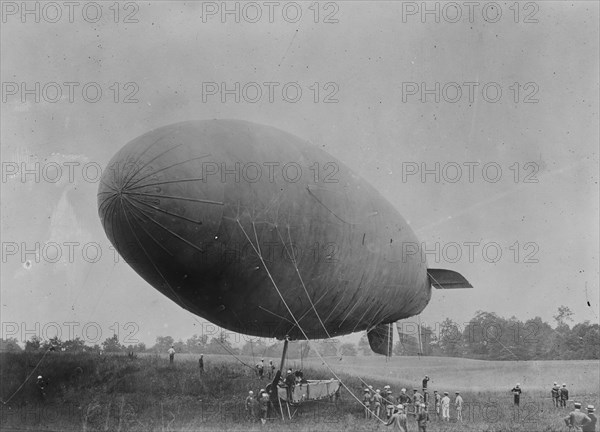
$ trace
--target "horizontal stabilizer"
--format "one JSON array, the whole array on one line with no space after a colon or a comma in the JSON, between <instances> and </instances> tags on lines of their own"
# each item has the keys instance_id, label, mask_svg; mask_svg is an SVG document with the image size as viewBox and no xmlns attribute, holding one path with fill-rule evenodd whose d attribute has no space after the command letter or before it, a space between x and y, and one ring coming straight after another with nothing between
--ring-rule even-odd
<instances>
[{"instance_id":1,"label":"horizontal stabilizer","mask_svg":"<svg viewBox=\"0 0 600 432\"><path fill-rule=\"evenodd\" d=\"M452 289L469 288L473 288L471 284L459 273L454 271L443 269L428 269L428 275L432 286L438 289Z\"/></svg>"},{"instance_id":2,"label":"horizontal stabilizer","mask_svg":"<svg viewBox=\"0 0 600 432\"><path fill-rule=\"evenodd\" d=\"M385 355L388 357L392 356L393 341L393 337L392 324L379 324L374 328L367 332L368 341L372 351L378 354Z\"/></svg>"}]
</instances>

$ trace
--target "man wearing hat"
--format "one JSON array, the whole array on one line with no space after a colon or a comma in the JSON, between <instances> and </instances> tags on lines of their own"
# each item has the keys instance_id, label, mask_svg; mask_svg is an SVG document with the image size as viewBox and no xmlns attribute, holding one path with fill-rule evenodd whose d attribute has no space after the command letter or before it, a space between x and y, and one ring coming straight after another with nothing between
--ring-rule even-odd
<instances>
[{"instance_id":1,"label":"man wearing hat","mask_svg":"<svg viewBox=\"0 0 600 432\"><path fill-rule=\"evenodd\" d=\"M518 407L520 402L520 396L522 392L522 390L519 383L517 383L516 386L511 389L512 395L513 393L514 402L514 406Z\"/></svg>"},{"instance_id":2,"label":"man wearing hat","mask_svg":"<svg viewBox=\"0 0 600 432\"><path fill-rule=\"evenodd\" d=\"M370 408L372 396L369 389L365 387L364 391L363 400L362 400L365 410L365 419L370 419L371 417L371 410Z\"/></svg>"},{"instance_id":3,"label":"man wearing hat","mask_svg":"<svg viewBox=\"0 0 600 432\"><path fill-rule=\"evenodd\" d=\"M426 375L422 381L422 388L423 392L425 392L427 391L428 381L431 379Z\"/></svg>"},{"instance_id":4,"label":"man wearing hat","mask_svg":"<svg viewBox=\"0 0 600 432\"><path fill-rule=\"evenodd\" d=\"M293 401L293 390L295 383L295 378L293 374L291 369L288 369L286 376L284 381L286 386L287 397L288 403L292 403Z\"/></svg>"},{"instance_id":5,"label":"man wearing hat","mask_svg":"<svg viewBox=\"0 0 600 432\"><path fill-rule=\"evenodd\" d=\"M248 416L253 422L256 418L256 408L257 402L254 396L254 395L253 391L249 391L248 395L245 401L245 408Z\"/></svg>"},{"instance_id":6,"label":"man wearing hat","mask_svg":"<svg viewBox=\"0 0 600 432\"><path fill-rule=\"evenodd\" d=\"M412 400L408 394L406 394L406 389L402 387L400 395L398 397L398 402L404 406L406 406L412 402Z\"/></svg>"},{"instance_id":7,"label":"man wearing hat","mask_svg":"<svg viewBox=\"0 0 600 432\"><path fill-rule=\"evenodd\" d=\"M450 414L449 416L450 408L450 399L448 395L448 392L444 392L444 396L441 400L442 416L442 420L445 421L449 421L450 419Z\"/></svg>"},{"instance_id":8,"label":"man wearing hat","mask_svg":"<svg viewBox=\"0 0 600 432\"><path fill-rule=\"evenodd\" d=\"M388 420L386 424L388 426L395 426L396 429L402 432L408 432L407 423L407 417L403 406L404 405L400 404L395 407L395 409L393 413Z\"/></svg>"},{"instance_id":9,"label":"man wearing hat","mask_svg":"<svg viewBox=\"0 0 600 432\"><path fill-rule=\"evenodd\" d=\"M551 390L551 394L555 408L559 406L559 400L560 388L557 383L558 382L554 382L553 386Z\"/></svg>"},{"instance_id":10,"label":"man wearing hat","mask_svg":"<svg viewBox=\"0 0 600 432\"><path fill-rule=\"evenodd\" d=\"M436 418L439 422L440 418L441 412L440 413L441 405L441 396L436 389L435 391L434 389L434 399L436 415Z\"/></svg>"},{"instance_id":11,"label":"man wearing hat","mask_svg":"<svg viewBox=\"0 0 600 432\"><path fill-rule=\"evenodd\" d=\"M417 419L418 431L421 432L426 432L427 423L428 417L428 415L425 402L420 404L415 404L419 407L417 416L416 421Z\"/></svg>"},{"instance_id":12,"label":"man wearing hat","mask_svg":"<svg viewBox=\"0 0 600 432\"><path fill-rule=\"evenodd\" d=\"M419 392L417 388L413 388L413 399L412 397L413 402L413 406L414 412L412 413L416 416L419 409L421 403L424 403L423 395Z\"/></svg>"},{"instance_id":13,"label":"man wearing hat","mask_svg":"<svg viewBox=\"0 0 600 432\"><path fill-rule=\"evenodd\" d=\"M37 380L36 384L38 388L40 399L44 400L46 396L46 388L48 383L47 382L42 376L42 375L37 376Z\"/></svg>"},{"instance_id":14,"label":"man wearing hat","mask_svg":"<svg viewBox=\"0 0 600 432\"><path fill-rule=\"evenodd\" d=\"M381 391L380 389L376 389L375 393L372 398L373 402L373 410L375 414L375 415L379 419L381 410L381 406L383 399L381 395Z\"/></svg>"},{"instance_id":15,"label":"man wearing hat","mask_svg":"<svg viewBox=\"0 0 600 432\"><path fill-rule=\"evenodd\" d=\"M565 424L569 427L573 428L575 431L580 432L582 431L582 426L589 424L592 420L585 414L580 411L581 407L581 403L575 401L574 405L574 409L569 415L564 418Z\"/></svg>"},{"instance_id":16,"label":"man wearing hat","mask_svg":"<svg viewBox=\"0 0 600 432\"><path fill-rule=\"evenodd\" d=\"M595 432L596 428L597 418L595 414L594 413L595 410L593 405L588 405L587 408L587 415L590 419L591 421L583 426L582 431L585 432Z\"/></svg>"},{"instance_id":17,"label":"man wearing hat","mask_svg":"<svg viewBox=\"0 0 600 432\"><path fill-rule=\"evenodd\" d=\"M560 407L566 407L566 404L569 398L569 393L567 388L566 387L566 383L563 383L561 388L560 389L559 393L560 397Z\"/></svg>"},{"instance_id":18,"label":"man wearing hat","mask_svg":"<svg viewBox=\"0 0 600 432\"><path fill-rule=\"evenodd\" d=\"M457 421L461 421L462 423L462 415L463 399L460 395L460 391L456 391L455 394L455 406L457 413Z\"/></svg>"},{"instance_id":19,"label":"man wearing hat","mask_svg":"<svg viewBox=\"0 0 600 432\"><path fill-rule=\"evenodd\" d=\"M384 387L384 391L385 393L383 397L386 405L386 418L390 419L392 415L393 415L395 403L391 389L392 388L388 385Z\"/></svg>"},{"instance_id":20,"label":"man wearing hat","mask_svg":"<svg viewBox=\"0 0 600 432\"><path fill-rule=\"evenodd\" d=\"M270 400L269 395L264 388L260 390L259 395L259 399L261 414L261 420L262 424L266 424L269 402Z\"/></svg>"}]
</instances>

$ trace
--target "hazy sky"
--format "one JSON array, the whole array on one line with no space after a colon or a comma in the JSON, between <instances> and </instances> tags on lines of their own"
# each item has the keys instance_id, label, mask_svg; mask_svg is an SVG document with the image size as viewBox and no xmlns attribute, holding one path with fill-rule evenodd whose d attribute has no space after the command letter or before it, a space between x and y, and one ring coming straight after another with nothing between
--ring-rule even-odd
<instances>
[{"instance_id":1,"label":"hazy sky","mask_svg":"<svg viewBox=\"0 0 600 432\"><path fill-rule=\"evenodd\" d=\"M270 125L299 136L328 151L370 182L400 211L429 249L439 248L439 256L428 255L429 266L459 270L476 289L435 293L421 320L432 324L448 316L462 324L480 309L525 320L538 315L549 322L559 305L571 307L576 321L599 321L598 103L599 6L597 2L530 2L515 9L514 2L477 2L472 11L463 3L428 3L432 13L421 15L421 2L379 2L279 3L270 11L266 3L227 3L234 13L222 15L221 2L158 2L103 4L101 10L83 1L71 11L62 3L47 8L30 2L31 13L22 15L21 2L3 2L2 7L2 197L1 335L27 339L33 334L53 336L55 322L66 340L70 329L90 342L99 328L103 341L118 327L122 342L138 339L152 345L157 334L184 338L212 329L149 286L111 250L96 213L97 171L128 141L156 127L191 119L236 118Z\"/></svg>"}]
</instances>

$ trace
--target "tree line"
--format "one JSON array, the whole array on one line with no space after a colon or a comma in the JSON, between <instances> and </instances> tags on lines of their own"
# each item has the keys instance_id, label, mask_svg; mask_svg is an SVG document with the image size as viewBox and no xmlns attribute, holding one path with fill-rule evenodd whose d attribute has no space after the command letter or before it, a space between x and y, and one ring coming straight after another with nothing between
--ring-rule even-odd
<instances>
[{"instance_id":1,"label":"tree line","mask_svg":"<svg viewBox=\"0 0 600 432\"><path fill-rule=\"evenodd\" d=\"M413 321L397 323L398 332L394 332L396 340L393 346L393 354L397 356L428 356L459 357L488 360L555 360L600 359L600 325L587 321L573 325L572 313L568 307L562 305L554 316L554 327L537 316L524 322L513 317L503 318L494 313L478 311L470 321L462 325L447 318L439 323L418 323ZM62 341L56 337L45 341L34 335L22 349L16 338L0 339L0 351L46 351L108 353L165 353L172 345L178 353L237 355L250 356L254 359L277 358L281 355L281 342L258 338L248 338L241 347L232 346L231 333L221 331L211 338L207 335L194 335L186 340L175 340L170 336L158 336L154 345L148 348L143 342L133 345L122 345L116 334L99 344L91 346L79 338L72 340ZM294 341L289 344L288 357L294 359L314 357L318 354L325 357L364 356L373 355L365 333L357 344L341 342L336 338L316 341Z\"/></svg>"}]
</instances>

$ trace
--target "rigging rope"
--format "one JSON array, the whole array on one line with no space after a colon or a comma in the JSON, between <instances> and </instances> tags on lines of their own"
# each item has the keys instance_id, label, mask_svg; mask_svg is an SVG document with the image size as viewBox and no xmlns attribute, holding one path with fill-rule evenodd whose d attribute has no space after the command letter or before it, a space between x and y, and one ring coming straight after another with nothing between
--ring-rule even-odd
<instances>
[{"instance_id":1,"label":"rigging rope","mask_svg":"<svg viewBox=\"0 0 600 432\"><path fill-rule=\"evenodd\" d=\"M286 301L285 300L265 262L260 249L260 245L256 231L256 227L254 221L252 221L252 225L257 245L256 247L241 224L238 217L236 219L237 223L240 228L260 260L271 282L282 302L298 328L310 345L310 341L304 330L297 320ZM350 394L353 398L357 400L362 407L369 409L362 402L346 385L337 375L323 358L319 352L315 350L316 354L322 362L340 383ZM377 417L382 423L386 423L384 421Z\"/></svg>"}]
</instances>

